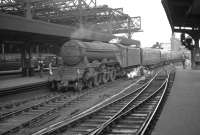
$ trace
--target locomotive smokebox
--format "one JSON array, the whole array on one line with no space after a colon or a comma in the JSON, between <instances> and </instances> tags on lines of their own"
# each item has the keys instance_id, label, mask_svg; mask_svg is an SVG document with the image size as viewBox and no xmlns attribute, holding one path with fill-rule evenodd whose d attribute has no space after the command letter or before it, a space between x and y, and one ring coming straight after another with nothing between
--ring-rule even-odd
<instances>
[{"instance_id":1,"label":"locomotive smokebox","mask_svg":"<svg viewBox=\"0 0 200 135\"><path fill-rule=\"evenodd\" d=\"M60 54L63 59L64 64L69 66L73 66L78 64L83 61L84 57L86 57L89 62L93 61L94 60L98 60L100 61L105 58L108 59L116 59L116 53L120 52L119 51L119 48L116 46L117 45L100 42L85 42L74 40L70 40L70 41L65 43L61 48Z\"/></svg>"},{"instance_id":2,"label":"locomotive smokebox","mask_svg":"<svg viewBox=\"0 0 200 135\"><path fill-rule=\"evenodd\" d=\"M70 42L66 42L61 48L61 55L63 59L65 65L69 65L70 66L78 64L82 59L83 53L82 55L82 50L81 46L78 42L74 41L68 41Z\"/></svg>"}]
</instances>

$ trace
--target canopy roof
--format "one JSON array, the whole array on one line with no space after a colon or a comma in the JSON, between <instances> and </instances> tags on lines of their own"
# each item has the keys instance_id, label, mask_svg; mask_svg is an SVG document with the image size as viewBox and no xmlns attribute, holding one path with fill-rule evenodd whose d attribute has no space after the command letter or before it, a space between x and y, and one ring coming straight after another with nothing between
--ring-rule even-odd
<instances>
[{"instance_id":1,"label":"canopy roof","mask_svg":"<svg viewBox=\"0 0 200 135\"><path fill-rule=\"evenodd\" d=\"M161 0L169 21L173 32L185 32L198 31L199 33L200 25L200 0Z\"/></svg>"}]
</instances>

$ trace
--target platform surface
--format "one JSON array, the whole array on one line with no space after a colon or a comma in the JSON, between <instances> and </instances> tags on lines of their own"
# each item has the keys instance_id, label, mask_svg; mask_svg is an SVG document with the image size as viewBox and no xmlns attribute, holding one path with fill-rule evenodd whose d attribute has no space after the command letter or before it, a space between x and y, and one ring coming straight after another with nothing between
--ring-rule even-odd
<instances>
[{"instance_id":1,"label":"platform surface","mask_svg":"<svg viewBox=\"0 0 200 135\"><path fill-rule=\"evenodd\" d=\"M199 135L200 133L200 70L187 70L177 69L175 80L169 96L164 107L160 116L153 131L152 130L152 135Z\"/></svg>"},{"instance_id":2,"label":"platform surface","mask_svg":"<svg viewBox=\"0 0 200 135\"><path fill-rule=\"evenodd\" d=\"M13 76L8 77L4 77L0 78L0 90L2 90L14 87L29 85L36 83L47 82L48 80L49 75L48 74L44 74L41 78L40 76L36 74L35 76L29 77Z\"/></svg>"}]
</instances>

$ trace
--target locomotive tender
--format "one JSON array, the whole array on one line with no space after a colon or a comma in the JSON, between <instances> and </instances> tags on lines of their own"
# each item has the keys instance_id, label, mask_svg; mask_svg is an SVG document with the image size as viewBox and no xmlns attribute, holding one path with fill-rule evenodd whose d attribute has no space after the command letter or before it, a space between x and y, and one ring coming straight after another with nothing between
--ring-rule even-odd
<instances>
[{"instance_id":1,"label":"locomotive tender","mask_svg":"<svg viewBox=\"0 0 200 135\"><path fill-rule=\"evenodd\" d=\"M177 60L182 60L182 53L173 53L173 55L170 53L161 53L161 51L157 49L148 48L144 49L130 46L126 46L119 44L115 44L105 43L97 41L91 42L85 42L77 40L70 40L64 44L61 48L60 54L63 61L58 70L54 72L52 76L49 78L50 84L51 89L60 89L72 87L79 91L86 87L91 88L91 87L100 85L101 83L105 83L109 81L112 81L116 79L116 77L125 76L127 72L131 72L134 68L138 68L142 66L146 67L150 67L165 63L170 61Z\"/></svg>"}]
</instances>

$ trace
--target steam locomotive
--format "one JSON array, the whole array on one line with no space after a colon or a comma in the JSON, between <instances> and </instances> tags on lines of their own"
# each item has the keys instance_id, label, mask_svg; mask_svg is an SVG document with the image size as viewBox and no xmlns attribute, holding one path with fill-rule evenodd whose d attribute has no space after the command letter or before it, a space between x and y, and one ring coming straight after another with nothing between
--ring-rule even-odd
<instances>
[{"instance_id":1,"label":"steam locomotive","mask_svg":"<svg viewBox=\"0 0 200 135\"><path fill-rule=\"evenodd\" d=\"M64 44L61 48L60 55L62 57L62 61L58 69L59 70L54 71L52 76L50 76L49 80L51 89L64 89L72 87L76 90L81 91L85 87L92 88L90 87L101 85L99 84L106 83L109 81L114 81L118 77L124 76L135 68L144 67L152 68L153 67L171 62L179 61L183 61L183 56L181 52L162 52L158 49L146 48L145 49L129 46L125 46L121 44L115 44L105 43L97 41L91 42L86 42L75 40L70 40Z\"/></svg>"}]
</instances>

